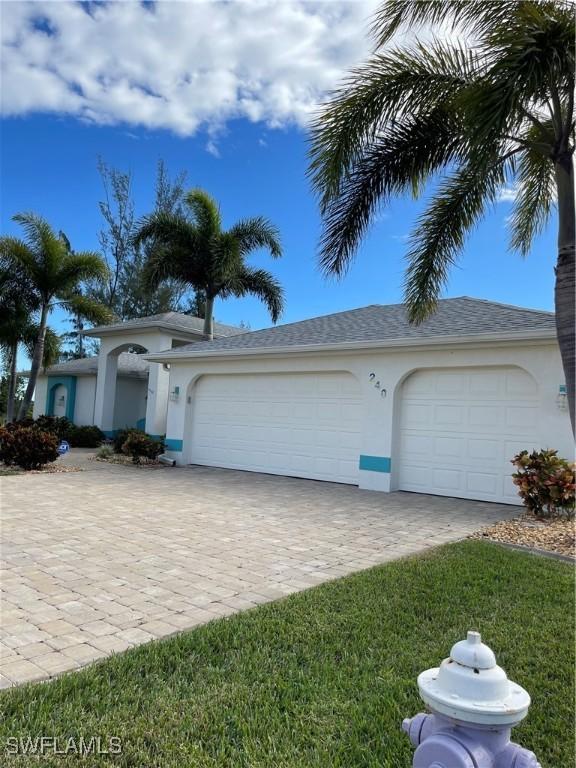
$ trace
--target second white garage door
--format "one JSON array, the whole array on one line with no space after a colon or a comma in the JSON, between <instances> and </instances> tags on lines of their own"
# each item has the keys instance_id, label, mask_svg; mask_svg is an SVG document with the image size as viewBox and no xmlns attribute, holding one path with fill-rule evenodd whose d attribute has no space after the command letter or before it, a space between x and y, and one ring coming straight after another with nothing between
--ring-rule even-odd
<instances>
[{"instance_id":1,"label":"second white garage door","mask_svg":"<svg viewBox=\"0 0 576 768\"><path fill-rule=\"evenodd\" d=\"M200 378L193 391L190 418L185 439L185 450L188 463L356 484L359 470L361 401L358 381L350 374L342 373L312 374L261 374L204 376Z\"/></svg>"},{"instance_id":2,"label":"second white garage door","mask_svg":"<svg viewBox=\"0 0 576 768\"><path fill-rule=\"evenodd\" d=\"M413 374L404 382L401 406L398 484L400 489L449 496L518 504L519 498L511 478L513 468L509 460L521 450L538 448L538 421L539 403L536 383L527 373L517 368L471 369L422 370Z\"/></svg>"}]
</instances>

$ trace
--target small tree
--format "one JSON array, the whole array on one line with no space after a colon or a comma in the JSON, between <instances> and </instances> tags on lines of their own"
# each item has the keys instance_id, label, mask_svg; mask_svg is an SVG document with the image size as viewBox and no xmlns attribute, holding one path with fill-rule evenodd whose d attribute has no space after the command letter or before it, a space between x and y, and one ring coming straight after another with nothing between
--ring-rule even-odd
<instances>
[{"instance_id":1,"label":"small tree","mask_svg":"<svg viewBox=\"0 0 576 768\"><path fill-rule=\"evenodd\" d=\"M79 288L83 281L93 278L103 278L106 274L106 267L99 255L89 252L73 253L66 238L55 233L45 219L32 213L14 215L13 219L24 227L25 241L11 236L0 238L0 252L29 283L38 307L39 319L37 332L34 340L30 375L24 398L19 411L19 419L25 415L31 403L39 372L44 360L47 321L51 311L58 305L73 313L77 312L95 322L107 322L110 318L110 313L103 305L82 295Z\"/></svg>"}]
</instances>

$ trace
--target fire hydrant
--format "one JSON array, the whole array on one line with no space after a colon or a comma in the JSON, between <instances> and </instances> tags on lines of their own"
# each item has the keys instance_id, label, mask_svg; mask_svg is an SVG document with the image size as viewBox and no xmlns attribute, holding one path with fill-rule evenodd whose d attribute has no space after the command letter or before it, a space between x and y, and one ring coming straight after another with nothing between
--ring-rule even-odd
<instances>
[{"instance_id":1,"label":"fire hydrant","mask_svg":"<svg viewBox=\"0 0 576 768\"><path fill-rule=\"evenodd\" d=\"M479 632L469 631L466 640L458 642L452 647L449 658L442 661L441 666L424 671L418 677L419 694L430 710L430 714L421 713L403 721L402 727L417 748L413 760L413 768L542 768L534 753L510 741L511 728L527 715L531 697L522 687L508 679L504 670L497 665L495 655L489 647L482 643Z\"/></svg>"}]
</instances>

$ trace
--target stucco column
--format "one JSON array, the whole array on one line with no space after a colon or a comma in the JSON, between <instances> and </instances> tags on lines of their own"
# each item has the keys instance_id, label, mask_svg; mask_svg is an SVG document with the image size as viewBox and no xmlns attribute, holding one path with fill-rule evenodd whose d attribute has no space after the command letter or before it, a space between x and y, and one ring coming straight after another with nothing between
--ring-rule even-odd
<instances>
[{"instance_id":1,"label":"stucco column","mask_svg":"<svg viewBox=\"0 0 576 768\"><path fill-rule=\"evenodd\" d=\"M152 436L161 436L166 434L166 424L169 390L169 382L170 376L169 371L165 370L162 364L150 362L146 414L146 424L145 428L147 433Z\"/></svg>"},{"instance_id":2,"label":"stucco column","mask_svg":"<svg viewBox=\"0 0 576 768\"><path fill-rule=\"evenodd\" d=\"M114 354L103 354L99 355L97 382L95 399L94 422L105 434L113 432L114 428L114 412L118 355Z\"/></svg>"}]
</instances>

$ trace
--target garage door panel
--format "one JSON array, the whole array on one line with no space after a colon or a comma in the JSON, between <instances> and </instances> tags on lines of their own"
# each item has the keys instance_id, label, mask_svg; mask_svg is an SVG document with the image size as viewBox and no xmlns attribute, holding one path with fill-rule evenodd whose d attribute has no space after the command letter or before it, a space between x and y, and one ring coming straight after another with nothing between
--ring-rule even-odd
<instances>
[{"instance_id":1,"label":"garage door panel","mask_svg":"<svg viewBox=\"0 0 576 768\"><path fill-rule=\"evenodd\" d=\"M413 374L405 383L402 395L400 420L398 485L400 489L519 504L519 498L510 477L513 469L510 460L519 450L539 448L537 439L539 412L537 385L527 373L518 369L501 368L488 370L470 369L447 373L439 370L424 370Z\"/></svg>"},{"instance_id":2,"label":"garage door panel","mask_svg":"<svg viewBox=\"0 0 576 768\"><path fill-rule=\"evenodd\" d=\"M358 381L350 374L297 374L227 375L202 377L195 387L187 435L188 460L192 463L314 478L350 483L358 483L361 402Z\"/></svg>"}]
</instances>

